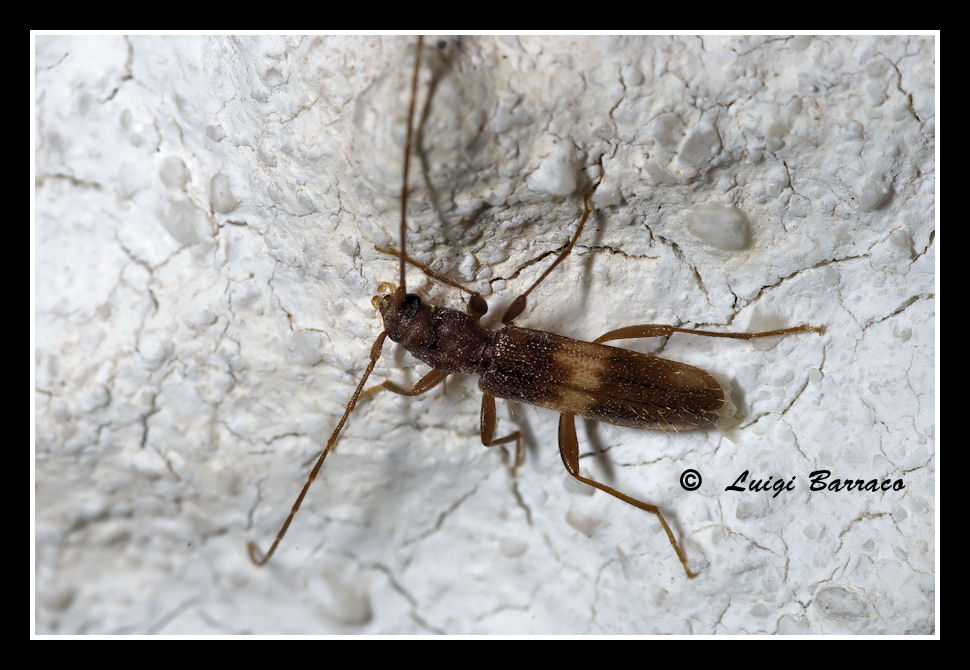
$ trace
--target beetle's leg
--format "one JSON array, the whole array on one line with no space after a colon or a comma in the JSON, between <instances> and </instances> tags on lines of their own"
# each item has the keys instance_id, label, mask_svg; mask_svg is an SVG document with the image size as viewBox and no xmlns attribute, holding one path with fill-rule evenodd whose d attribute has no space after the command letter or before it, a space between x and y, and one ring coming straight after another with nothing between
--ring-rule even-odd
<instances>
[{"instance_id":1,"label":"beetle's leg","mask_svg":"<svg viewBox=\"0 0 970 670\"><path fill-rule=\"evenodd\" d=\"M400 395L409 396L416 396L424 393L430 390L440 383L446 378L447 374L434 369L432 370L415 383L411 389L407 390L391 381L385 381L378 385L369 388L361 393L361 398L374 394L382 390L388 390Z\"/></svg>"},{"instance_id":2,"label":"beetle's leg","mask_svg":"<svg viewBox=\"0 0 970 670\"><path fill-rule=\"evenodd\" d=\"M697 573L692 572L688 567L686 557L678 543L659 508L621 493L610 487L580 475L579 470L579 451L575 425L575 415L568 413L561 413L559 425L559 444L562 460L569 474L580 481L599 489L634 506L656 515L658 518L689 579L695 577Z\"/></svg>"},{"instance_id":3,"label":"beetle's leg","mask_svg":"<svg viewBox=\"0 0 970 670\"><path fill-rule=\"evenodd\" d=\"M741 339L749 339L782 335L800 332L812 331L820 334L824 332L824 326L812 326L805 324L789 328L759 332L719 332L689 329L659 324L647 324L626 327L610 331L593 341L595 343L603 343L611 340L665 336L677 332L713 337Z\"/></svg>"},{"instance_id":4,"label":"beetle's leg","mask_svg":"<svg viewBox=\"0 0 970 670\"><path fill-rule=\"evenodd\" d=\"M515 440L516 446L513 465L510 470L514 478L516 470L524 461L524 453L522 445L521 433L517 431L501 438L493 439L496 417L494 396L483 391L481 414L481 441L484 446L489 447Z\"/></svg>"},{"instance_id":5,"label":"beetle's leg","mask_svg":"<svg viewBox=\"0 0 970 670\"><path fill-rule=\"evenodd\" d=\"M569 255L580 235L591 212L589 200L591 192L584 195L584 212L575 232L567 246L556 259L526 291L514 299L505 312L502 317L503 324L510 324L525 308L527 295L537 287L556 266Z\"/></svg>"}]
</instances>

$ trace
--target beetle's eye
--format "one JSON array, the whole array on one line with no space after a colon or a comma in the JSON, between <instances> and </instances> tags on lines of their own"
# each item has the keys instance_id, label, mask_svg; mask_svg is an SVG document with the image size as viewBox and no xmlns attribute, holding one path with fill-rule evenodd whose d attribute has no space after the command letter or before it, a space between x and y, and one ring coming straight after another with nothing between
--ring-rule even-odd
<instances>
[{"instance_id":1,"label":"beetle's eye","mask_svg":"<svg viewBox=\"0 0 970 670\"><path fill-rule=\"evenodd\" d=\"M401 312L402 310L404 320L409 320L414 317L421 305L421 300L416 294L406 294L401 305Z\"/></svg>"}]
</instances>

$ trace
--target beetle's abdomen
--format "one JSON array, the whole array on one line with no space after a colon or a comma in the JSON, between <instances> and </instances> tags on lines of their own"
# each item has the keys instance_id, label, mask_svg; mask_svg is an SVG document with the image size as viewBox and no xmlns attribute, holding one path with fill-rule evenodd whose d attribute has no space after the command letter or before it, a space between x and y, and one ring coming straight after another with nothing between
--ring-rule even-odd
<instances>
[{"instance_id":1,"label":"beetle's abdomen","mask_svg":"<svg viewBox=\"0 0 970 670\"><path fill-rule=\"evenodd\" d=\"M480 389L495 396L517 400L622 426L668 430L682 430L709 426L717 421L724 401L722 387L710 374L696 367L616 347L579 341L547 332L509 326L497 333L479 383Z\"/></svg>"}]
</instances>

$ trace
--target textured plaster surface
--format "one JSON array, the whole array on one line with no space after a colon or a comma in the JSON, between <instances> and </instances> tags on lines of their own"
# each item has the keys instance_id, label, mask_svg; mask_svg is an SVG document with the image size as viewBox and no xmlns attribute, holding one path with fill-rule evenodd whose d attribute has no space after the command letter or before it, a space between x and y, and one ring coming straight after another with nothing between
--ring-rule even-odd
<instances>
[{"instance_id":1,"label":"textured plaster surface","mask_svg":"<svg viewBox=\"0 0 970 670\"><path fill-rule=\"evenodd\" d=\"M736 409L721 429L678 433L640 431L578 421L584 473L664 508L698 578L687 580L655 517L571 480L559 460L554 412L499 402L499 434L517 428L526 434L527 462L512 479L502 449L481 447L478 430L480 396L473 377L457 377L419 399L378 394L356 410L273 561L262 570L249 563L244 543L271 541L361 374L381 323L369 301L380 281L396 281L397 264L373 245L395 241L412 38L37 36L36 43L35 623L38 633L569 633L933 633L935 531L934 336L935 43L932 37L790 37L462 38L428 42L422 78L423 133L409 210L411 254L482 292L491 304L488 323L543 270L575 229L583 193L596 184L593 215L572 256L534 292L519 324L588 340L623 324L662 323L725 330L767 329L810 322L828 331L753 343L688 336L621 344L703 367L721 379ZM903 480L902 491L809 491L808 473L824 469L841 479ZM390 341L371 379L414 383L426 369ZM746 470L750 479L795 480L790 492L725 491ZM460 309L463 299L412 271L408 288ZM701 472L703 487L688 493L678 482L688 467Z\"/></svg>"}]
</instances>

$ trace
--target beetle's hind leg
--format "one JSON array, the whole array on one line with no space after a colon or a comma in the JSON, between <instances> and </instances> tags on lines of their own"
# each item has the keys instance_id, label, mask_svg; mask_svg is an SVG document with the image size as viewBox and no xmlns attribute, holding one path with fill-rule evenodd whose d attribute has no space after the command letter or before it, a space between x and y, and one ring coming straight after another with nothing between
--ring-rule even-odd
<instances>
[{"instance_id":1,"label":"beetle's hind leg","mask_svg":"<svg viewBox=\"0 0 970 670\"><path fill-rule=\"evenodd\" d=\"M634 506L656 515L660 522L686 573L688 578L695 578L697 574L689 569L685 554L679 545L661 511L657 506L649 504L624 494L606 485L580 475L579 470L579 451L575 425L575 415L568 413L561 413L559 428L559 444L562 460L569 474L578 480L601 490Z\"/></svg>"},{"instance_id":2,"label":"beetle's hind leg","mask_svg":"<svg viewBox=\"0 0 970 670\"><path fill-rule=\"evenodd\" d=\"M625 327L608 332L592 341L597 344L620 339L645 338L665 336L677 332L712 337L739 339L751 339L776 336L802 332L814 332L821 334L825 331L824 326L812 326L805 324L788 328L759 332L721 332L689 329L660 324L646 324Z\"/></svg>"}]
</instances>

